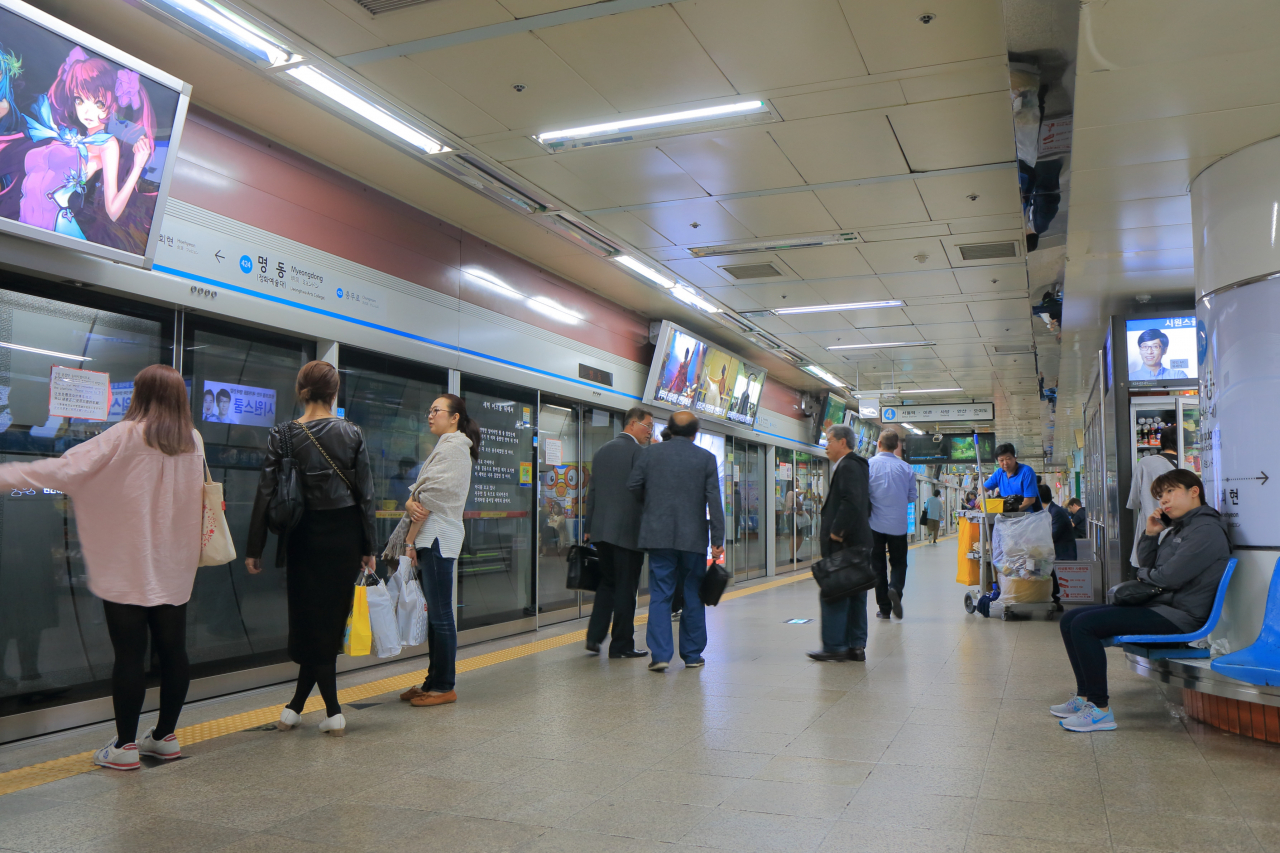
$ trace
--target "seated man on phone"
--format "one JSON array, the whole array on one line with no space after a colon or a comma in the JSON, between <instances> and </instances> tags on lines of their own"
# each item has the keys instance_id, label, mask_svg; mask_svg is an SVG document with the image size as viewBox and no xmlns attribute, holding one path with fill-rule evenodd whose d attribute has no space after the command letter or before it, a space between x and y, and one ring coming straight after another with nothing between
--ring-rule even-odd
<instances>
[{"instance_id":1,"label":"seated man on phone","mask_svg":"<svg viewBox=\"0 0 1280 853\"><path fill-rule=\"evenodd\" d=\"M1140 606L1105 605L1079 608L1062 615L1060 630L1077 682L1075 695L1066 702L1049 708L1065 730L1083 732L1116 729L1116 722L1109 706L1104 639L1132 634L1179 634L1193 632L1206 624L1232 550L1225 521L1217 510L1205 504L1203 483L1194 472L1177 468L1156 478L1150 488L1160 507L1148 517L1138 545L1140 567L1137 578L1163 590L1155 598Z\"/></svg>"}]
</instances>

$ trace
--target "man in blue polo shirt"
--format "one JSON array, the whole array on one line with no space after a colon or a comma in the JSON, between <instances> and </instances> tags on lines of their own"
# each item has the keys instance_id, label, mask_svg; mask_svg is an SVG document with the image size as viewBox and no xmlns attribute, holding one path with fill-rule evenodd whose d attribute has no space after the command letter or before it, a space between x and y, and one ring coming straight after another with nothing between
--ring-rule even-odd
<instances>
[{"instance_id":1,"label":"man in blue polo shirt","mask_svg":"<svg viewBox=\"0 0 1280 853\"><path fill-rule=\"evenodd\" d=\"M1017 496L1023 498L1021 505L1016 511L1038 511L1042 509L1036 473L1030 466L1017 462L1015 446L1007 442L996 447L996 460L1000 467L983 485L987 491L998 490L1000 497L1008 498Z\"/></svg>"}]
</instances>

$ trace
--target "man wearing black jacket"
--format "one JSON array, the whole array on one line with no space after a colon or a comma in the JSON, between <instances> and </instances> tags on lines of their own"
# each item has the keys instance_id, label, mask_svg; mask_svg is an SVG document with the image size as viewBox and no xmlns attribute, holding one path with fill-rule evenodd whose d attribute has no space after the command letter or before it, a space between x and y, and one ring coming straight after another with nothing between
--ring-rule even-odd
<instances>
[{"instance_id":1,"label":"man wearing black jacket","mask_svg":"<svg viewBox=\"0 0 1280 853\"><path fill-rule=\"evenodd\" d=\"M826 558L847 547L860 546L871 547L873 538L870 526L869 467L867 460L851 452L854 439L853 431L846 425L835 425L828 430L827 456L832 463L829 492L821 512L820 543L822 557ZM865 661L865 650L868 634L867 593L863 591L835 601L821 601L823 650L808 654L815 661Z\"/></svg>"}]
</instances>

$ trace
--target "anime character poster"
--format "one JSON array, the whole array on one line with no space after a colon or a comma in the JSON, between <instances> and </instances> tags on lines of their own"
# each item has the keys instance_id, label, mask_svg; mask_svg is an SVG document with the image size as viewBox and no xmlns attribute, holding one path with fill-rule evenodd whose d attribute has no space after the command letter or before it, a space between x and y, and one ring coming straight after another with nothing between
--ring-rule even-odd
<instances>
[{"instance_id":1,"label":"anime character poster","mask_svg":"<svg viewBox=\"0 0 1280 853\"><path fill-rule=\"evenodd\" d=\"M673 327L663 360L654 394L656 399L677 406L691 408L708 345Z\"/></svg>"},{"instance_id":2,"label":"anime character poster","mask_svg":"<svg viewBox=\"0 0 1280 853\"><path fill-rule=\"evenodd\" d=\"M160 190L160 184L179 105L179 93L6 9L0 9L0 217L56 234L137 255L145 254Z\"/></svg>"}]
</instances>

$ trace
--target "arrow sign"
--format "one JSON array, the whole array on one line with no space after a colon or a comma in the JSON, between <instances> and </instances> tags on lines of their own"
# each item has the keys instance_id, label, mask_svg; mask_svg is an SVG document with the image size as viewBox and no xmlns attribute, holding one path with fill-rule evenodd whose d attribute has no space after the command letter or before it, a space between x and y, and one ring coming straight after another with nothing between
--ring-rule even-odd
<instances>
[{"instance_id":1,"label":"arrow sign","mask_svg":"<svg viewBox=\"0 0 1280 853\"><path fill-rule=\"evenodd\" d=\"M1221 482L1244 481L1261 481L1261 485L1264 485L1269 480L1269 476L1263 471L1260 476L1256 477L1226 478Z\"/></svg>"},{"instance_id":2,"label":"arrow sign","mask_svg":"<svg viewBox=\"0 0 1280 853\"><path fill-rule=\"evenodd\" d=\"M220 250L215 251L215 258L219 264L223 258Z\"/></svg>"}]
</instances>

